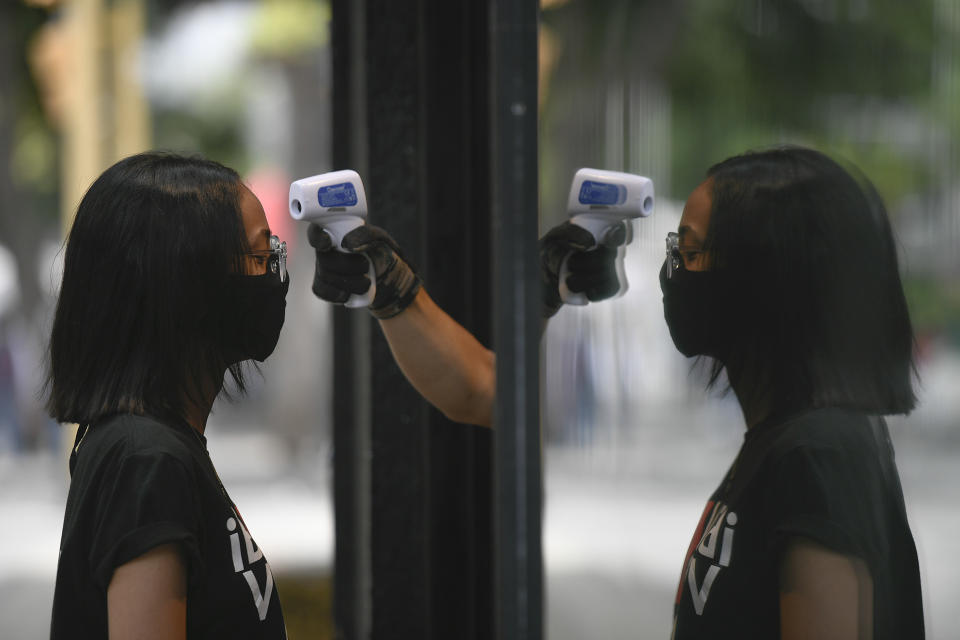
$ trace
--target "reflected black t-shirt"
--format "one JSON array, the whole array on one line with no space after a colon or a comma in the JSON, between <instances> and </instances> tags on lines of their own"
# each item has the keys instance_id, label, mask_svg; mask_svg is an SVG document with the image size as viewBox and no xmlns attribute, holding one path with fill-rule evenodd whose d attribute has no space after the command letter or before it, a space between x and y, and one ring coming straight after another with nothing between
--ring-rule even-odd
<instances>
[{"instance_id":1,"label":"reflected black t-shirt","mask_svg":"<svg viewBox=\"0 0 960 640\"><path fill-rule=\"evenodd\" d=\"M888 431L884 419L841 409L818 409L783 420L770 420L749 430L735 462L707 504L684 563L676 600L673 636L675 640L698 638L780 638L778 566L787 541L794 536L809 538L834 551L862 559L869 567L873 583L874 639L921 639L924 635L920 581L916 549L906 517L903 497Z\"/></svg>"},{"instance_id":2,"label":"reflected black t-shirt","mask_svg":"<svg viewBox=\"0 0 960 640\"><path fill-rule=\"evenodd\" d=\"M54 598L50 638L108 638L106 592L115 568L164 543L178 543L187 562L187 638L282 640L286 635L278 594L269 565L222 486L207 453L205 438L186 424L161 422L147 416L117 415L81 431L70 461L71 481L65 513Z\"/></svg>"}]
</instances>

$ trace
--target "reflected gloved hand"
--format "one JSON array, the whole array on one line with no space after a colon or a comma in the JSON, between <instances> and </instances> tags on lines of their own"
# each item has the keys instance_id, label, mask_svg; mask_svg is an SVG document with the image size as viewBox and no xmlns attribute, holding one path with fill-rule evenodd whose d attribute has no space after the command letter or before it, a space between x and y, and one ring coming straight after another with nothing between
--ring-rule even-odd
<instances>
[{"instance_id":1,"label":"reflected gloved hand","mask_svg":"<svg viewBox=\"0 0 960 640\"><path fill-rule=\"evenodd\" d=\"M413 301L422 285L421 279L403 256L399 246L383 229L370 225L360 226L344 236L341 246L351 253L338 252L329 236L319 224L311 223L308 229L308 240L316 252L315 274L312 289L315 295L326 301L341 304L346 302L352 294L364 294L370 286L368 271L368 258L373 264L376 279L376 296L368 309L378 319L387 319L399 314Z\"/></svg>"},{"instance_id":2,"label":"reflected gloved hand","mask_svg":"<svg viewBox=\"0 0 960 640\"><path fill-rule=\"evenodd\" d=\"M609 298L617 294L620 288L617 272L618 247L631 241L631 227L625 222L612 228L596 249L591 250L595 244L592 234L585 229L568 221L554 227L539 242L540 266L543 290L543 315L545 319L553 316L563 304L559 290L559 272L564 258L571 253L568 263L569 274L565 283L570 291L585 294L588 300L593 302Z\"/></svg>"}]
</instances>

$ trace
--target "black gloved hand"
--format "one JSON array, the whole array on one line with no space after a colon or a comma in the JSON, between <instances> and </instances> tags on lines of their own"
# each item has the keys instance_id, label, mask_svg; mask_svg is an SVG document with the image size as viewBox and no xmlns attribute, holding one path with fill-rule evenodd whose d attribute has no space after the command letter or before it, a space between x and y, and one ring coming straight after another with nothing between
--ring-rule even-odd
<instances>
[{"instance_id":1,"label":"black gloved hand","mask_svg":"<svg viewBox=\"0 0 960 640\"><path fill-rule=\"evenodd\" d=\"M342 247L352 253L343 253L335 248L329 235L316 223L311 223L308 229L308 240L316 251L315 274L312 289L315 295L327 301L340 304L345 303L353 293L360 295L369 290L368 259L373 263L376 280L376 295L369 308L370 312L379 319L390 318L400 313L413 301L422 285L422 280L404 257L398 245L383 229L370 225L363 225L346 234L342 241Z\"/></svg>"},{"instance_id":2,"label":"black gloved hand","mask_svg":"<svg viewBox=\"0 0 960 640\"><path fill-rule=\"evenodd\" d=\"M585 229L568 221L551 229L540 241L540 266L543 290L543 318L551 318L562 305L559 289L559 273L563 259L572 252L568 262L569 274L566 281L567 288L572 292L585 294L588 300L594 302L614 296L620 289L616 263L619 245L628 244L631 239L631 228L627 222L613 228L596 248L591 250L595 244L592 234Z\"/></svg>"}]
</instances>

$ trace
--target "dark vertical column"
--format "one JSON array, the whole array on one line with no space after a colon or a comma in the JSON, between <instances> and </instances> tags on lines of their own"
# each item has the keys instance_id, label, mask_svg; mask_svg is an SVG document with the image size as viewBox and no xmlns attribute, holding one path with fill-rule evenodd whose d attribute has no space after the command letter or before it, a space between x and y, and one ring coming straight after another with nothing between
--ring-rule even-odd
<instances>
[{"instance_id":1,"label":"dark vertical column","mask_svg":"<svg viewBox=\"0 0 960 640\"><path fill-rule=\"evenodd\" d=\"M369 382L371 362L369 358L370 324L366 315L336 306L333 311L334 342L333 411L335 543L333 612L336 638L348 640L370 637L372 601L371 587L370 520L370 439ZM365 25L366 4L364 0L333 0L331 28L333 115L332 138L332 156L335 169L353 167L362 175L366 173L367 157L365 109Z\"/></svg>"},{"instance_id":2,"label":"dark vertical column","mask_svg":"<svg viewBox=\"0 0 960 640\"><path fill-rule=\"evenodd\" d=\"M539 428L539 357L540 296L537 257L538 209L537 132L537 32L538 2L534 0L492 0L491 26L492 143L494 283L494 342L497 354L497 384L495 474L496 491L497 627L499 640L527 639L536 640L542 637L541 459Z\"/></svg>"},{"instance_id":3,"label":"dark vertical column","mask_svg":"<svg viewBox=\"0 0 960 640\"><path fill-rule=\"evenodd\" d=\"M426 417L428 409L395 366L386 341L376 329L372 345L373 441L372 511L373 613L373 638L432 638L430 589L431 553L429 484L432 480L429 459L431 444ZM367 193L372 223L385 227L414 262L420 262L428 249L423 217L426 204L422 186L425 182L424 167L422 96L420 2L388 0L368 0L366 77L368 96L367 121L369 137L370 168Z\"/></svg>"},{"instance_id":4,"label":"dark vertical column","mask_svg":"<svg viewBox=\"0 0 960 640\"><path fill-rule=\"evenodd\" d=\"M452 423L420 399L398 370L376 323L365 312L340 309L335 316L336 382L335 496L337 545L335 609L338 633L342 638L490 638L493 634L492 593L491 433L484 429ZM333 7L335 168L356 168L364 179L372 224L385 227L419 268L432 298L487 345L490 337L489 95L487 77L487 16L485 3L452 3L439 0L335 0Z\"/></svg>"},{"instance_id":5,"label":"dark vertical column","mask_svg":"<svg viewBox=\"0 0 960 640\"><path fill-rule=\"evenodd\" d=\"M425 223L429 247L421 265L432 297L485 345L492 345L490 259L489 116L487 2L425 1L423 62L424 74L427 219ZM430 528L434 547L432 574L433 638L493 639L492 431L479 427L451 427L451 423L432 408L429 414L431 446L430 465L436 481L432 483Z\"/></svg>"}]
</instances>

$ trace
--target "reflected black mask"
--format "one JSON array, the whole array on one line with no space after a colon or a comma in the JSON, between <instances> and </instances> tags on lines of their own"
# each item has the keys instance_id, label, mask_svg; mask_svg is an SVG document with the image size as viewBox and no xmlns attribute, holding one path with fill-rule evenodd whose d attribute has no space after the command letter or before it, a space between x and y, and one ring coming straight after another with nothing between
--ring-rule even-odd
<instances>
[{"instance_id":1,"label":"reflected black mask","mask_svg":"<svg viewBox=\"0 0 960 640\"><path fill-rule=\"evenodd\" d=\"M689 271L681 266L675 269L671 278L666 276L666 262L660 270L660 283L663 294L664 316L672 339L677 349L687 357L706 355L722 359L722 349L730 338L729 323L729 308L734 302L729 295L729 284L723 270Z\"/></svg>"}]
</instances>

